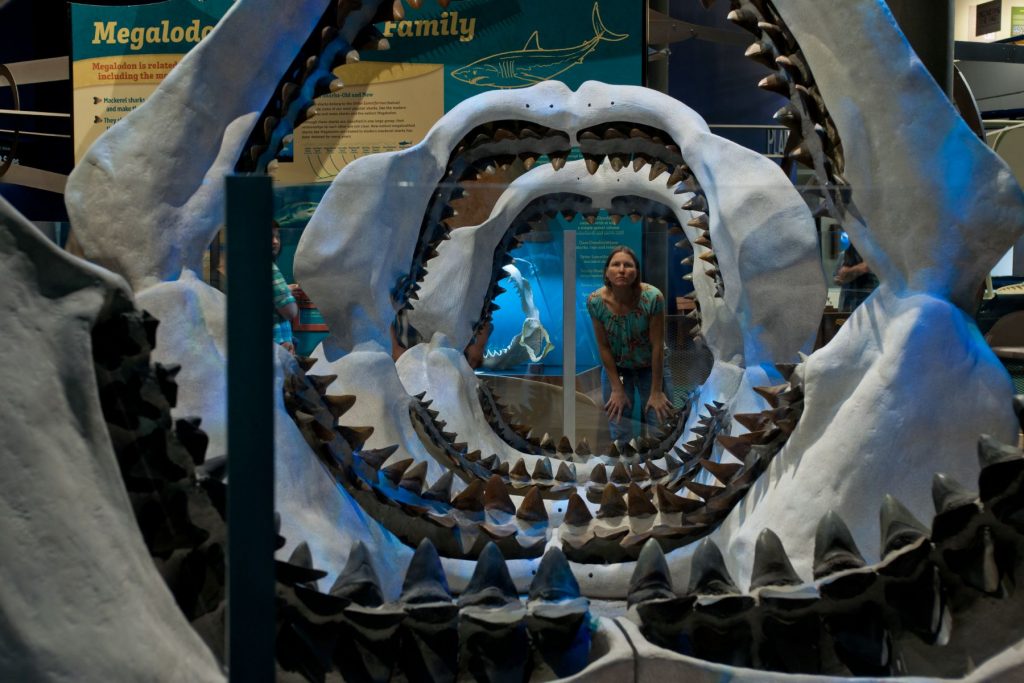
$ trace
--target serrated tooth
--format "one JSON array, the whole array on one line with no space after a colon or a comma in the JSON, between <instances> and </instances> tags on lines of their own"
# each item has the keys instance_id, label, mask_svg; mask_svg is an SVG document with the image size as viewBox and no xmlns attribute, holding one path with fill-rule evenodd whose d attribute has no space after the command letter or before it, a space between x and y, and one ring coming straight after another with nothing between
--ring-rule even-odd
<instances>
[{"instance_id":1,"label":"serrated tooth","mask_svg":"<svg viewBox=\"0 0 1024 683\"><path fill-rule=\"evenodd\" d=\"M627 505L625 500L614 484L610 483L605 485L602 494L600 506L597 515L598 519L621 517L627 512Z\"/></svg>"},{"instance_id":2,"label":"serrated tooth","mask_svg":"<svg viewBox=\"0 0 1024 683\"><path fill-rule=\"evenodd\" d=\"M835 511L830 511L823 516L818 525L815 540L813 575L816 580L843 570L864 567L866 563L855 543L847 526Z\"/></svg>"},{"instance_id":3,"label":"serrated tooth","mask_svg":"<svg viewBox=\"0 0 1024 683\"><path fill-rule=\"evenodd\" d=\"M490 477L487 482L484 489L483 501L484 509L490 511L499 511L507 513L511 515L516 513L516 508L501 477L495 474Z\"/></svg>"},{"instance_id":4,"label":"serrated tooth","mask_svg":"<svg viewBox=\"0 0 1024 683\"><path fill-rule=\"evenodd\" d=\"M751 576L750 591L767 586L790 586L799 585L803 582L793 567L785 551L781 541L774 532L766 528L759 534L755 547L753 568Z\"/></svg>"},{"instance_id":5,"label":"serrated tooth","mask_svg":"<svg viewBox=\"0 0 1024 683\"><path fill-rule=\"evenodd\" d=\"M536 486L531 486L515 514L517 518L527 522L548 522L548 516L541 493L540 488Z\"/></svg>"},{"instance_id":6,"label":"serrated tooth","mask_svg":"<svg viewBox=\"0 0 1024 683\"><path fill-rule=\"evenodd\" d=\"M638 519L655 515L658 511L639 486L635 483L631 483L628 488L627 511L630 517Z\"/></svg>"},{"instance_id":7,"label":"serrated tooth","mask_svg":"<svg viewBox=\"0 0 1024 683\"><path fill-rule=\"evenodd\" d=\"M570 495L568 500L566 512L563 520L563 524L574 526L585 526L591 522L593 517L583 499L575 492Z\"/></svg>"},{"instance_id":8,"label":"serrated tooth","mask_svg":"<svg viewBox=\"0 0 1024 683\"><path fill-rule=\"evenodd\" d=\"M740 593L728 572L721 552L717 545L709 539L705 538L699 544L691 562L690 579L686 594L715 595L730 595Z\"/></svg>"}]
</instances>

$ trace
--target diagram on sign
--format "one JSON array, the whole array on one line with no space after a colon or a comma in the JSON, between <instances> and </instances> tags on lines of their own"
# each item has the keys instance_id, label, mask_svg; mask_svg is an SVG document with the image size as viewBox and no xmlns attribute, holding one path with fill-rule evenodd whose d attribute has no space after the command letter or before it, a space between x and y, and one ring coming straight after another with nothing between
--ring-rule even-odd
<instances>
[{"instance_id":1,"label":"diagram on sign","mask_svg":"<svg viewBox=\"0 0 1024 683\"><path fill-rule=\"evenodd\" d=\"M601 42L617 42L628 38L629 34L614 33L605 26L599 13L599 3L595 1L592 12L592 24L595 36L575 46L547 49L540 47L538 30L533 32L522 49L504 52L484 57L472 63L451 72L452 77L465 83L483 88L501 88L506 89L526 87L542 81L553 79L582 63L592 53L596 50Z\"/></svg>"}]
</instances>

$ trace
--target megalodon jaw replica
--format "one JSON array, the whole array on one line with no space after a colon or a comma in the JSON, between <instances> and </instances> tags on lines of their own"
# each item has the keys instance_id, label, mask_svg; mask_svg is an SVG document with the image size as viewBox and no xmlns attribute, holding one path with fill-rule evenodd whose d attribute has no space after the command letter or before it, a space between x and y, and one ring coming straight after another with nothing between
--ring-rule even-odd
<instances>
[{"instance_id":1,"label":"megalodon jaw replica","mask_svg":"<svg viewBox=\"0 0 1024 683\"><path fill-rule=\"evenodd\" d=\"M813 329L804 300L792 312L785 293L759 298L755 283L773 283L773 265L787 277L812 262L799 254L815 236L791 231L797 248L775 252L795 259L771 264L744 253L744 243L773 246L756 231L773 220L761 202L791 204L771 193L743 205L736 197L774 182L754 170L769 164L749 153L733 172L757 177L753 187L720 180L702 122L684 109L673 120L595 83L574 94L555 83L503 94L493 106L465 103L459 126L435 129L431 141L400 160L371 157L352 165L365 175L352 206L334 189L313 224L335 217L365 229L361 235L323 229L314 247L300 249L299 280L336 324L317 359L337 380L284 370L282 411L321 458L312 471L344 485L320 490L343 501L325 515L366 524L365 544L311 537L314 553L299 543L288 564L299 567L285 586L294 629L312 628L304 599L356 618L397 619L394 598L418 619L417 605L450 615L452 603L434 546L440 548L469 634L492 629L498 643L467 645L466 661L505 672L494 654L558 611L579 617L578 594L626 597L638 627L619 621L641 654L626 659L640 679L686 670L763 680L771 674L699 662L669 652L771 671L885 674L963 675L974 661L991 660L975 677L1000 672L997 653L1021 637L1012 623L998 639L975 635L997 619L1019 558L1019 453L982 441L980 480L973 454L979 432L1009 443L1015 439L1008 380L958 305L966 306L978 281L1022 230L1022 197L1007 171L969 132L906 45L882 3L858 0L824 12L808 0L734 1L732 19L757 37L748 54L774 69L761 83L790 99L778 116L792 130L789 157L816 169L820 209L841 220L883 284L831 344L794 368L791 363ZM571 445L525 437L503 421L499 403L477 390L459 351L485 316L502 259L531 210L594 211L603 208L681 223L694 250L703 329L719 363L682 431L610 459ZM226 150L203 169L165 164L139 177L151 190L146 226L178 225L162 239L139 240L140 265L127 276L136 286L175 276L209 241L217 194L201 180L226 165ZM443 223L461 179L513 154L530 164L543 153L561 170L535 169L563 186L557 193L530 194L530 172L502 203L510 213L448 234ZM480 274L462 262L466 294L480 302L452 317L424 290L459 261L455 240L491 245L491 260ZM630 176L627 164L670 179L668 193L609 194L601 178ZM215 149L237 148L254 108L239 121L230 107L207 112ZM124 127L94 154L111 164L147 149L153 135L129 135ZM160 107L184 111L203 70L199 58L181 64L190 86L164 89ZM312 563L340 576L329 596L311 597ZM110 198L101 220L131 222L136 202ZM281 138L282 119L260 127L268 138L247 157L263 160ZM342 26L349 43L382 3L368 2ZM393 324L404 343L424 340L394 366L386 352ZM116 239L80 240L100 261L117 262ZM270 4L244 0L230 16L257 25ZM158 188L178 171L184 186L164 216ZM854 79L900 83L901 98L882 100ZM299 7L288 30L300 36L324 5ZM391 571L377 587L374 572L404 564L419 539L404 586ZM238 43L227 30L211 35L208 45L228 56ZM379 225L391 231L386 251L358 239ZM584 151L584 170L563 163L572 145ZM494 451L470 450L469 438L494 439ZM807 659L792 653L798 635L812 642ZM752 633L782 652L782 660L746 638ZM936 471L932 530L912 518L931 519L930 482ZM363 195L379 187L392 188L378 205ZM168 146L184 156L190 144L181 133ZM340 273L329 261L339 254L354 269ZM971 405L953 405L947 395L974 395ZM515 594L529 587L531 603L525 611ZM310 514L313 536L330 528ZM978 480L981 497L957 487ZM506 567L494 549L519 559ZM628 560L622 565L599 566L601 558ZM882 505L881 540L873 517ZM384 524L365 519L353 500ZM281 501L288 516L303 506ZM820 281L795 284L820 292ZM755 391L754 383L788 381ZM897 494L909 510L881 494ZM803 208L790 217L807 224Z\"/></svg>"}]
</instances>

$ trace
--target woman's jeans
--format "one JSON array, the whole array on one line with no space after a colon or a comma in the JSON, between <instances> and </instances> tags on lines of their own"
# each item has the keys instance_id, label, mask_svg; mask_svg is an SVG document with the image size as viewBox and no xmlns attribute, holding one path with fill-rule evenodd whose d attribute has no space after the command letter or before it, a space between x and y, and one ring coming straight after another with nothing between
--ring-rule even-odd
<instances>
[{"instance_id":1,"label":"woman's jeans","mask_svg":"<svg viewBox=\"0 0 1024 683\"><path fill-rule=\"evenodd\" d=\"M632 416L640 415L639 424L644 424L649 427L657 427L660 423L654 410L643 411L651 395L652 381L652 367L631 369L617 368L626 396L631 403L630 409L624 411L618 422L609 420L610 434L612 441L627 441L640 434L640 430L635 428L638 423ZM602 366L601 381L603 401L606 405L612 393L612 387L606 372ZM663 392L672 402L672 393L668 363L666 362L663 369Z\"/></svg>"}]
</instances>

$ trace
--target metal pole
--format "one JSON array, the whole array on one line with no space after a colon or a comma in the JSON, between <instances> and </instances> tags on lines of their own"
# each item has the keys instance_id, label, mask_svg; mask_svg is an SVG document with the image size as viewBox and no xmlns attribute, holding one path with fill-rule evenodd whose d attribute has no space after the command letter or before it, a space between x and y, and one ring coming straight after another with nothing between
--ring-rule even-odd
<instances>
[{"instance_id":1,"label":"metal pole","mask_svg":"<svg viewBox=\"0 0 1024 683\"><path fill-rule=\"evenodd\" d=\"M229 247L227 294L228 306L228 529L227 572L228 576L227 637L229 676L232 681L251 683L272 683L275 677L274 652L274 535L273 504L274 484L273 375L271 257L272 182L269 176L230 176L226 178L227 202L227 231Z\"/></svg>"},{"instance_id":2,"label":"metal pole","mask_svg":"<svg viewBox=\"0 0 1024 683\"><path fill-rule=\"evenodd\" d=\"M563 303L562 307L563 333L563 433L574 447L577 442L576 435L575 395L576 389L576 230L568 229L563 232Z\"/></svg>"}]
</instances>

